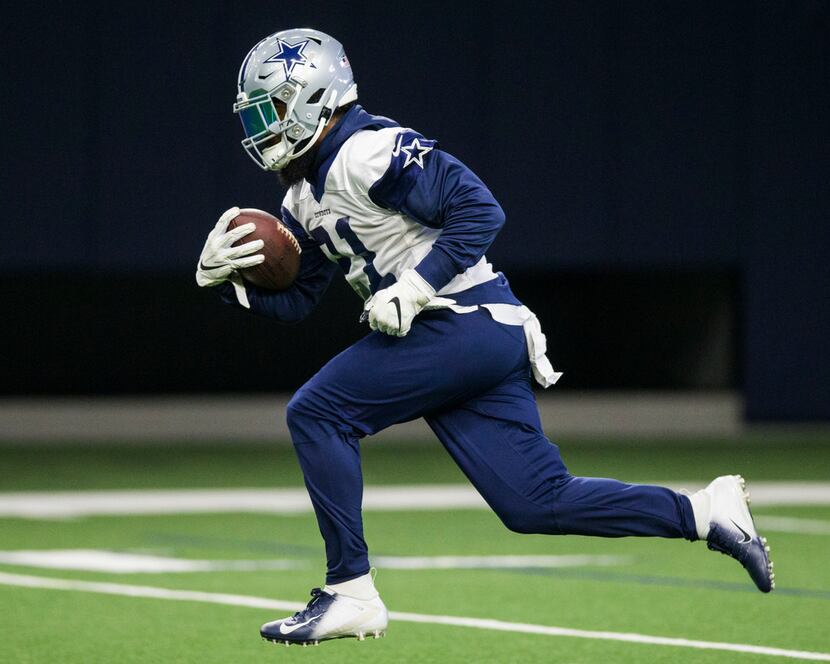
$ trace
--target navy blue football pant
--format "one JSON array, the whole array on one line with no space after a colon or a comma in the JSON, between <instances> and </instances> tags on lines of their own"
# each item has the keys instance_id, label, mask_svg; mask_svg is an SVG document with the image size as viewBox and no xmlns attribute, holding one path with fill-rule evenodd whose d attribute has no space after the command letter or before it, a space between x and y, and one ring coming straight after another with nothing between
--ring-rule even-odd
<instances>
[{"instance_id":1,"label":"navy blue football pant","mask_svg":"<svg viewBox=\"0 0 830 664\"><path fill-rule=\"evenodd\" d=\"M370 569L361 518L362 486L359 439L396 423L424 417L450 455L508 528L521 533L572 534L612 537L639 536L697 539L690 500L664 487L627 484L609 479L575 477L569 474L556 447L544 436L530 382L530 371L523 328L494 322L485 309L463 315L443 310L419 314L406 338L398 338L373 332L332 359L294 395L288 406L288 424L326 547L328 583L341 582L367 573Z\"/></svg>"}]
</instances>

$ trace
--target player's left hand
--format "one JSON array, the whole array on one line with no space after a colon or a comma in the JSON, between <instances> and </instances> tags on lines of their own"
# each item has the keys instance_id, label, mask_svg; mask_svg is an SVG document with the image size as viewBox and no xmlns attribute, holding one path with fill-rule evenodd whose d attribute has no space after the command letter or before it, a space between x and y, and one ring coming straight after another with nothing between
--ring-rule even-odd
<instances>
[{"instance_id":1,"label":"player's left hand","mask_svg":"<svg viewBox=\"0 0 830 664\"><path fill-rule=\"evenodd\" d=\"M371 329L376 330L393 336L404 337L410 330L413 319L434 296L436 290L412 268L403 272L399 280L394 284L377 292L366 304L364 313L368 312L368 318Z\"/></svg>"}]
</instances>

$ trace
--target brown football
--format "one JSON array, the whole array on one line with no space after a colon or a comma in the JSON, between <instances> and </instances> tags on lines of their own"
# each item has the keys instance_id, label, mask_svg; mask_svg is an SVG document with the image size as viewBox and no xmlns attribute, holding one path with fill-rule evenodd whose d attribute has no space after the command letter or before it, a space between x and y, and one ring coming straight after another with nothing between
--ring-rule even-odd
<instances>
[{"instance_id":1,"label":"brown football","mask_svg":"<svg viewBox=\"0 0 830 664\"><path fill-rule=\"evenodd\" d=\"M258 209L246 208L240 210L240 214L229 223L228 230L250 223L256 224L255 230L236 242L234 246L250 242L261 238L265 244L259 253L265 254L265 262L239 271L245 280L258 287L278 291L285 290L290 287L297 275L300 263L300 247L294 235L275 217L267 212Z\"/></svg>"}]
</instances>

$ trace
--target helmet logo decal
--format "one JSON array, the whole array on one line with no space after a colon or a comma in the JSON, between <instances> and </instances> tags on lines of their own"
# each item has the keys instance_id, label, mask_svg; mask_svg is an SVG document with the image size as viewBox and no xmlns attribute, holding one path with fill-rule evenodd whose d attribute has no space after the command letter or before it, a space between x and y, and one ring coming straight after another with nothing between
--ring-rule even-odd
<instances>
[{"instance_id":1,"label":"helmet logo decal","mask_svg":"<svg viewBox=\"0 0 830 664\"><path fill-rule=\"evenodd\" d=\"M285 77L289 77L294 67L298 65L307 65L316 68L308 59L303 52L309 41L305 40L292 45L278 38L277 42L278 52L273 55L264 61L264 63L281 63L284 69Z\"/></svg>"},{"instance_id":2,"label":"helmet logo decal","mask_svg":"<svg viewBox=\"0 0 830 664\"><path fill-rule=\"evenodd\" d=\"M405 162L402 168L406 168L410 163L416 163L422 169L424 168L423 157L428 153L433 150L433 146L427 145L422 145L417 137L413 138L412 142L407 146L402 146L402 133L398 137L397 142L392 152L393 157L397 157L402 152L406 154Z\"/></svg>"}]
</instances>

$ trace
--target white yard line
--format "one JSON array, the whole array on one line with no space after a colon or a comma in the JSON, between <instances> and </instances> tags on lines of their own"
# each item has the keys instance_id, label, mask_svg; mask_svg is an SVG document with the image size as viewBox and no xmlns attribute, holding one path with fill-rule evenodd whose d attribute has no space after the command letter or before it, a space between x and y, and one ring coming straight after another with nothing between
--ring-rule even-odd
<instances>
[{"instance_id":1,"label":"white yard line","mask_svg":"<svg viewBox=\"0 0 830 664\"><path fill-rule=\"evenodd\" d=\"M258 512L284 514L309 513L313 510L305 488L287 488L283 489L207 489L185 490L126 490L102 491L0 493L0 517L9 516L36 518L77 517L98 515L219 513L224 512ZM364 491L364 510L438 510L442 509L487 508L486 503L472 487L467 485L418 485L414 486L366 487Z\"/></svg>"},{"instance_id":2,"label":"white yard line","mask_svg":"<svg viewBox=\"0 0 830 664\"><path fill-rule=\"evenodd\" d=\"M52 569L124 574L157 573L178 573L230 571L288 570L308 567L309 562L301 560L293 559L269 560L208 560L188 559L154 555L91 549L62 549L58 550L22 550L0 551L0 564Z\"/></svg>"},{"instance_id":3,"label":"white yard line","mask_svg":"<svg viewBox=\"0 0 830 664\"><path fill-rule=\"evenodd\" d=\"M830 521L824 520L779 516L766 515L760 516L755 517L756 525L764 531L817 535L830 535Z\"/></svg>"},{"instance_id":4,"label":"white yard line","mask_svg":"<svg viewBox=\"0 0 830 664\"><path fill-rule=\"evenodd\" d=\"M592 566L613 566L629 563L633 560L628 556L574 554L570 555L517 555L473 556L372 556L372 564L384 569L416 570L433 569L511 569L534 568L554 568Z\"/></svg>"},{"instance_id":5,"label":"white yard line","mask_svg":"<svg viewBox=\"0 0 830 664\"><path fill-rule=\"evenodd\" d=\"M312 508L304 487L279 489L126 490L102 491L0 493L0 517L47 518L69 518L100 515L176 514L202 513L253 512L284 514L309 513ZM471 485L398 485L398 486L365 486L363 508L368 511L482 509L490 509ZM749 482L753 507L780 505L830 505L830 482ZM668 482L666 486L694 490L702 486L701 482Z\"/></svg>"},{"instance_id":6,"label":"white yard line","mask_svg":"<svg viewBox=\"0 0 830 664\"><path fill-rule=\"evenodd\" d=\"M391 620L519 633L635 643L696 649L724 651L773 656L812 661L830 661L830 653L810 652L748 644L715 642L656 636L634 633L586 630L467 617L434 615L403 612L390 612ZM0 573L0 584L12 586L97 593L112 595L182 601L191 601L290 612L302 608L302 604L251 596L168 589L155 587L110 583L103 583Z\"/></svg>"},{"instance_id":7,"label":"white yard line","mask_svg":"<svg viewBox=\"0 0 830 664\"><path fill-rule=\"evenodd\" d=\"M155 573L180 573L226 571L288 570L308 567L311 562L299 559L243 560L198 560L146 554L90 549L61 549L57 550L22 550L0 551L0 564L15 565L40 568L126 574ZM372 558L372 563L385 569L419 570L434 569L498 569L555 568L589 566L609 566L625 564L631 561L631 557L608 555L588 555L572 554L568 555L439 556L380 556Z\"/></svg>"}]
</instances>

